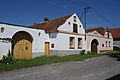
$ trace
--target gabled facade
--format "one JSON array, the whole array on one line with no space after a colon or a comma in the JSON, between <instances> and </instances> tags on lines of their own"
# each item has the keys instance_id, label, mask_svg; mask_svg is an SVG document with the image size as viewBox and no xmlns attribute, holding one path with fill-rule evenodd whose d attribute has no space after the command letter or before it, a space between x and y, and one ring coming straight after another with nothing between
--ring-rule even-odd
<instances>
[{"instance_id":1,"label":"gabled facade","mask_svg":"<svg viewBox=\"0 0 120 80\"><path fill-rule=\"evenodd\" d=\"M102 27L99 27L95 28L87 29L87 51L92 52L97 52L98 53L108 51L112 51L113 49L113 38L111 32L109 30Z\"/></svg>"},{"instance_id":2,"label":"gabled facade","mask_svg":"<svg viewBox=\"0 0 120 80\"><path fill-rule=\"evenodd\" d=\"M49 38L51 42L50 47L50 54L53 55L65 55L76 54L80 54L81 49L82 50L86 50L87 46L86 48L85 33L85 29L84 29L82 24L77 15L76 14L72 14L72 15L67 16L55 19L50 21L46 21L40 24L33 25L32 28L42 29L46 31L47 34L49 34Z\"/></svg>"}]
</instances>

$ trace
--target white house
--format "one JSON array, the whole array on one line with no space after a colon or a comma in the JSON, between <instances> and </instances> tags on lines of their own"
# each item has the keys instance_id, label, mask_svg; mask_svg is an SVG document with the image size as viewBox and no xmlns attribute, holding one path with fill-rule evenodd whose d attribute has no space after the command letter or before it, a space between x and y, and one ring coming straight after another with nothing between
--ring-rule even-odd
<instances>
[{"instance_id":1,"label":"white house","mask_svg":"<svg viewBox=\"0 0 120 80\"><path fill-rule=\"evenodd\" d=\"M85 31L82 24L79 19L77 15L74 12L74 14L67 16L66 16L52 20L43 22L43 23L32 25L34 26L24 26L12 24L0 22L0 58L1 60L2 56L7 54L8 52L8 50L10 50L15 58L18 59L28 59L43 55L63 55L76 54L80 54L81 49L82 50L86 50L87 49L86 45L85 36Z\"/></svg>"},{"instance_id":2,"label":"white house","mask_svg":"<svg viewBox=\"0 0 120 80\"><path fill-rule=\"evenodd\" d=\"M33 26L24 26L6 23L0 22L0 58L1 60L2 56L7 54L9 49L11 51L15 59L29 59L34 58L38 56L45 55L47 56L52 55L59 55L57 56L76 54L80 54L81 49L82 50L85 50L91 52L97 52L97 53L101 52L108 51L112 50L113 42L112 34L106 29L102 28L87 29L87 36L85 36L85 30L81 22L76 14L75 12L74 14L62 17L52 20L45 21L41 23L32 25ZM87 37L87 39L84 38Z\"/></svg>"},{"instance_id":3,"label":"white house","mask_svg":"<svg viewBox=\"0 0 120 80\"><path fill-rule=\"evenodd\" d=\"M113 49L113 38L111 33L109 29L106 29L102 27L95 27L97 28L93 28L87 29L87 51L91 52L95 52L100 53L101 52L112 51Z\"/></svg>"},{"instance_id":4,"label":"white house","mask_svg":"<svg viewBox=\"0 0 120 80\"><path fill-rule=\"evenodd\" d=\"M76 54L80 54L81 49L82 50L86 50L87 49L86 45L85 36L85 29L84 29L82 24L77 15L74 12L74 14L66 16L52 20L43 22L43 23L33 25L33 26L30 27L32 28L45 30L48 35L49 33L49 38L51 42L52 43L48 45L50 45L50 55L65 55Z\"/></svg>"}]
</instances>

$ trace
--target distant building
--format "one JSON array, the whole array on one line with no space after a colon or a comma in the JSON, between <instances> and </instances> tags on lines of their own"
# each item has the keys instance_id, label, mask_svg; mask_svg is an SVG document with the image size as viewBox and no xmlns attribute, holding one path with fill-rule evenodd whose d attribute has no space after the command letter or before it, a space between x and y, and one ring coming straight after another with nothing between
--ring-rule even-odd
<instances>
[{"instance_id":1,"label":"distant building","mask_svg":"<svg viewBox=\"0 0 120 80\"><path fill-rule=\"evenodd\" d=\"M113 28L109 30L111 31L113 38L113 45L119 47L120 47L120 28Z\"/></svg>"},{"instance_id":2,"label":"distant building","mask_svg":"<svg viewBox=\"0 0 120 80\"><path fill-rule=\"evenodd\" d=\"M97 28L93 28L87 29L87 51L92 52L97 52L98 53L108 51L112 51L113 49L113 40L111 32L109 30L102 27L95 27Z\"/></svg>"}]
</instances>

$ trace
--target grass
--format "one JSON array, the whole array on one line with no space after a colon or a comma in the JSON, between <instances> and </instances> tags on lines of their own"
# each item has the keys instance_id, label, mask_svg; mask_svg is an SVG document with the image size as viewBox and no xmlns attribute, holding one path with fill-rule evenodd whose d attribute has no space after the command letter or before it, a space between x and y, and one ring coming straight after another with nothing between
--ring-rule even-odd
<instances>
[{"instance_id":1,"label":"grass","mask_svg":"<svg viewBox=\"0 0 120 80\"><path fill-rule=\"evenodd\" d=\"M43 56L32 59L26 60L16 60L16 64L5 64L1 62L3 61L0 61L0 72L4 71L8 71L13 70L24 68L35 66L38 66L48 64L57 63L69 61L82 61L87 59L90 58L102 56L109 54L116 54L120 53L120 52L116 51L112 51L114 52L111 52L103 54L85 54L83 55L79 54L64 56L51 56L47 57Z\"/></svg>"}]
</instances>

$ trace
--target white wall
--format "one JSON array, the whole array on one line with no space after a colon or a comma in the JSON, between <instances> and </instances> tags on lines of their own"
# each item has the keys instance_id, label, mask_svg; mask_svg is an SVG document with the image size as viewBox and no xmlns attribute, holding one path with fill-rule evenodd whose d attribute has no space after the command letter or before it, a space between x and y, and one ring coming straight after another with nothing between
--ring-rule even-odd
<instances>
[{"instance_id":1,"label":"white wall","mask_svg":"<svg viewBox=\"0 0 120 80\"><path fill-rule=\"evenodd\" d=\"M61 30L73 32L73 23L76 23L78 26L78 33L85 34L85 29L84 29L82 24L77 15L75 13L68 19L67 20L63 25L62 25L57 29L60 30ZM73 17L76 16L77 21L75 22L73 21ZM70 21L70 25L68 24ZM81 24L81 28L80 26Z\"/></svg>"},{"instance_id":2,"label":"white wall","mask_svg":"<svg viewBox=\"0 0 120 80\"><path fill-rule=\"evenodd\" d=\"M8 25L4 24L0 24L0 30L2 26L3 28L4 26L4 30L5 29L3 33L0 32L0 38L12 38L14 34L20 31L24 31L29 33L33 38L32 47L32 51L34 54L37 53L44 52L44 43L46 42L50 42L49 39L49 35L47 34L45 34L44 30L40 30L28 28L16 26ZM11 43L5 43L1 41L0 42L0 60L1 58L3 55L3 54L7 54L8 53L8 49L12 50L11 49ZM40 33L40 36L38 36L38 33ZM43 55L42 53L41 55Z\"/></svg>"},{"instance_id":3,"label":"white wall","mask_svg":"<svg viewBox=\"0 0 120 80\"><path fill-rule=\"evenodd\" d=\"M73 23L76 23L78 26L78 34L82 34L84 36L74 34L60 33L55 32L46 34L44 30L27 28L18 26L7 25L5 24L0 24L0 30L2 26L3 27L5 28L5 29L3 33L0 32L0 38L12 38L14 34L20 31L24 31L27 32L33 37L32 48L33 55L43 55L45 46L44 47L45 42L50 42L50 43L55 45L54 49L53 47L52 49L50 44L51 51L52 50L80 50L85 49L86 51L87 45L86 47L86 42L84 38L85 38L84 33L85 35L85 31L81 22L76 14L73 14L65 23L58 28L58 30L62 30L67 31L72 33L73 31ZM0 41L0 58L4 55L2 54L6 54L8 53L8 49L12 50L11 49L11 43L4 43ZM75 49L69 49L69 38L71 37L75 37ZM82 49L78 49L78 38L82 38ZM76 22L73 21L73 16L76 16ZM37 35L40 33L40 36ZM68 24L70 21L70 25ZM52 38L52 36L54 37L56 38ZM81 24L81 28L80 26Z\"/></svg>"},{"instance_id":4,"label":"white wall","mask_svg":"<svg viewBox=\"0 0 120 80\"><path fill-rule=\"evenodd\" d=\"M50 33L50 36L51 44L54 44L54 48L51 48L51 50L81 50L85 49L86 51L86 47L87 49L84 33L85 35L85 31L81 22L76 14L74 14L69 18L68 18L66 22L57 29L60 30L68 32L71 32L71 34L55 32ZM75 49L69 49L69 38L71 37L75 37ZM83 36L74 34L72 34L73 32L73 23L76 23L78 25L78 30L78 34L83 34ZM78 49L78 38L82 38L82 49ZM76 22L73 21L73 16L76 16ZM69 24L70 21L70 26ZM81 27L79 27L80 26L81 24ZM51 37L54 36L53 38Z\"/></svg>"},{"instance_id":5,"label":"white wall","mask_svg":"<svg viewBox=\"0 0 120 80\"><path fill-rule=\"evenodd\" d=\"M56 38L51 38L51 44L54 44L54 48L51 48L51 50L81 50L85 49L86 51L86 41L84 40L85 38L86 37L77 35L67 34L61 33L57 33L56 32L57 36ZM69 41L70 43L69 39L70 37L74 37L75 39L75 49L69 49ZM78 49L78 38L82 38L82 49ZM54 32L54 34L55 34L55 33ZM52 35L53 35L53 34L52 33Z\"/></svg>"}]
</instances>

